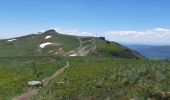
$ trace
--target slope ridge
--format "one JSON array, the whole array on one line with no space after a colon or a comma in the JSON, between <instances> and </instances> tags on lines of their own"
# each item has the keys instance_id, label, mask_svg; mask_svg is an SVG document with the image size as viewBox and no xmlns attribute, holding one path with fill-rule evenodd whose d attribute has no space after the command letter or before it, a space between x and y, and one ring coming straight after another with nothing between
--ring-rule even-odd
<instances>
[{"instance_id":1,"label":"slope ridge","mask_svg":"<svg viewBox=\"0 0 170 100\"><path fill-rule=\"evenodd\" d=\"M28 56L53 56L57 55L70 56L101 56L106 57L104 56L118 58L135 59L139 59L143 57L139 54L115 42L111 42L104 39L92 37L83 37L68 35L61 34L52 29L51 29L42 33L26 35L27 36L18 37L9 39L1 40L0 41L0 57L9 57Z\"/></svg>"}]
</instances>

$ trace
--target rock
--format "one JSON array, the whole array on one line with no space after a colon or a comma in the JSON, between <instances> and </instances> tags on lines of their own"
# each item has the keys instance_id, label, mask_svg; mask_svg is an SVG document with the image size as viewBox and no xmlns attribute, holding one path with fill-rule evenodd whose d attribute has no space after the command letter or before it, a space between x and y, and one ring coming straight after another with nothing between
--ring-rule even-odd
<instances>
[{"instance_id":1,"label":"rock","mask_svg":"<svg viewBox=\"0 0 170 100\"><path fill-rule=\"evenodd\" d=\"M77 54L76 54L71 54L73 55L68 55L72 57L77 56Z\"/></svg>"},{"instance_id":2,"label":"rock","mask_svg":"<svg viewBox=\"0 0 170 100\"><path fill-rule=\"evenodd\" d=\"M62 82L58 82L58 84L64 84L63 80Z\"/></svg>"},{"instance_id":3,"label":"rock","mask_svg":"<svg viewBox=\"0 0 170 100\"><path fill-rule=\"evenodd\" d=\"M42 86L43 86L43 83L40 81L30 81L29 80L28 85L33 86L39 86L37 87Z\"/></svg>"}]
</instances>

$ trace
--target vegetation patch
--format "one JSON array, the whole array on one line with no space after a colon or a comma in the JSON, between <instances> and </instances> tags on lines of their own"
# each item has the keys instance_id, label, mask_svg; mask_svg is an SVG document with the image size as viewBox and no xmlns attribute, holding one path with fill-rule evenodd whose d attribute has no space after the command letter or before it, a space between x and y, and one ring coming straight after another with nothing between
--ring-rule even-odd
<instances>
[{"instance_id":1,"label":"vegetation patch","mask_svg":"<svg viewBox=\"0 0 170 100\"><path fill-rule=\"evenodd\" d=\"M159 100L159 96L157 96L151 97L158 92L155 91L161 91L165 92L164 88L168 89L169 85L165 85L165 84L169 84L169 80L170 72L169 74L170 66L170 62L168 61L159 61L137 60L128 60L108 58L92 58L88 57L90 58L71 58L70 62L71 62L70 68L58 78L54 80L37 95L34 99L40 99L42 100L51 99L66 100L64 99L75 100L80 100L78 99L87 100L91 99L100 100L108 99L115 100L115 99L124 100L133 99L142 100L150 98L156 98L154 99ZM61 84L57 84L61 82L63 83Z\"/></svg>"},{"instance_id":2,"label":"vegetation patch","mask_svg":"<svg viewBox=\"0 0 170 100\"><path fill-rule=\"evenodd\" d=\"M16 96L26 92L37 87L32 87L27 84L28 81L37 80L41 80L50 76L59 69L65 65L65 63L61 61L57 61L47 57L43 58L42 56L41 58L35 59L34 58L30 59L31 58L14 58L16 59L8 58L1 58L0 63L0 96L2 100L9 100ZM37 63L34 64L36 64L34 70L33 68L32 59ZM35 72L36 69L36 74Z\"/></svg>"}]
</instances>

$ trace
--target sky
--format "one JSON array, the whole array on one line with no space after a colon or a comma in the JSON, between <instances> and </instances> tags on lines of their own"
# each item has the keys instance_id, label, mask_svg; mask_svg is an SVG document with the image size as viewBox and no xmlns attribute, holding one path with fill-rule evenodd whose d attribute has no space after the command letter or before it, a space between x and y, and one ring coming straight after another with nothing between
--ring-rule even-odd
<instances>
[{"instance_id":1,"label":"sky","mask_svg":"<svg viewBox=\"0 0 170 100\"><path fill-rule=\"evenodd\" d=\"M170 0L0 0L0 39L16 37L17 36L21 36L41 31L44 31L52 28L61 33L66 34L80 35L91 36L105 36L109 40L127 44L149 44L170 45Z\"/></svg>"}]
</instances>

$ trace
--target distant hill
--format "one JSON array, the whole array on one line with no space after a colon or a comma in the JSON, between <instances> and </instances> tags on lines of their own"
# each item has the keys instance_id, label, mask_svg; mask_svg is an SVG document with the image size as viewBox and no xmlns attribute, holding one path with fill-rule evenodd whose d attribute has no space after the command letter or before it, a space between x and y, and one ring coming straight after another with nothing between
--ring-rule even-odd
<instances>
[{"instance_id":1,"label":"distant hill","mask_svg":"<svg viewBox=\"0 0 170 100\"><path fill-rule=\"evenodd\" d=\"M39 32L35 34L31 34L26 36L18 37L13 38L9 39L0 40L0 57L7 57L26 56L46 56L53 55L72 56L93 56L104 57L104 56L108 57L121 58L134 59L138 59L142 58L139 54L117 43L108 41L103 38L87 37L74 36L68 35L64 35L56 32L56 31L52 29L42 33Z\"/></svg>"},{"instance_id":2,"label":"distant hill","mask_svg":"<svg viewBox=\"0 0 170 100\"><path fill-rule=\"evenodd\" d=\"M126 46L138 52L144 56L151 59L170 59L170 46L160 46L146 45L128 45Z\"/></svg>"},{"instance_id":3,"label":"distant hill","mask_svg":"<svg viewBox=\"0 0 170 100\"><path fill-rule=\"evenodd\" d=\"M54 30L49 30L43 33L33 34L25 36L13 38L11 39L1 40L0 43L0 56L3 57L24 56L30 56L47 55L56 54L60 52L65 51L65 52L73 50L79 46L80 45L79 41L75 36L63 35L58 33Z\"/></svg>"}]
</instances>

